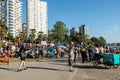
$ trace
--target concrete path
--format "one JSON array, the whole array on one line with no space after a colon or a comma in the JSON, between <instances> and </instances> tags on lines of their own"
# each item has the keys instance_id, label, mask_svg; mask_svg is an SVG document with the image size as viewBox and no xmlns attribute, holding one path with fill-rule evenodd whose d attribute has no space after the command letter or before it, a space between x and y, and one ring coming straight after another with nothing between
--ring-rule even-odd
<instances>
[{"instance_id":1,"label":"concrete path","mask_svg":"<svg viewBox=\"0 0 120 80\"><path fill-rule=\"evenodd\" d=\"M72 80L72 79L76 73L77 71L77 69L74 70L74 72L69 72L68 63L67 64L67 59L63 58L65 59L58 60L54 60L44 61L46 60L40 61L26 61L26 66L27 64L28 68L27 70L22 70L21 72L17 72L18 66L19 66L19 62L13 62L9 64L11 65L0 65L0 80Z\"/></svg>"}]
</instances>

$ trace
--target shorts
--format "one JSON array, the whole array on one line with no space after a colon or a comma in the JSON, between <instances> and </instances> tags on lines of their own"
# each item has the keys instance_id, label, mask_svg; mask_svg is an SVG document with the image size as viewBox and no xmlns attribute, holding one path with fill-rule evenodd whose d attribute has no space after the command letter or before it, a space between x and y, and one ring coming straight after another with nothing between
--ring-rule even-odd
<instances>
[{"instance_id":1,"label":"shorts","mask_svg":"<svg viewBox=\"0 0 120 80\"><path fill-rule=\"evenodd\" d=\"M20 57L21 61L25 61L25 57Z\"/></svg>"},{"instance_id":2,"label":"shorts","mask_svg":"<svg viewBox=\"0 0 120 80\"><path fill-rule=\"evenodd\" d=\"M73 60L71 59L68 60L68 65L71 66L73 65Z\"/></svg>"}]
</instances>

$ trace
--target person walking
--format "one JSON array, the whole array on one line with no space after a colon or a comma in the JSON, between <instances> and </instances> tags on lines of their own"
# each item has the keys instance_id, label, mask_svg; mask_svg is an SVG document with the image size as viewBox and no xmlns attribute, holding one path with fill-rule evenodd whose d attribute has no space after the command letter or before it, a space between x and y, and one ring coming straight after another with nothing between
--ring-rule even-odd
<instances>
[{"instance_id":1,"label":"person walking","mask_svg":"<svg viewBox=\"0 0 120 80\"><path fill-rule=\"evenodd\" d=\"M19 51L20 56L19 54L20 58L21 61L20 62L18 71L22 71L22 67L24 67L23 71L24 70L28 69L27 68L26 64L25 63L26 55L25 50L26 52L25 47L25 45L22 45Z\"/></svg>"},{"instance_id":2,"label":"person walking","mask_svg":"<svg viewBox=\"0 0 120 80\"><path fill-rule=\"evenodd\" d=\"M70 47L69 52L68 59L69 71L72 72L73 72L73 67L71 66L73 66L74 54L74 47L72 47L74 46Z\"/></svg>"}]
</instances>

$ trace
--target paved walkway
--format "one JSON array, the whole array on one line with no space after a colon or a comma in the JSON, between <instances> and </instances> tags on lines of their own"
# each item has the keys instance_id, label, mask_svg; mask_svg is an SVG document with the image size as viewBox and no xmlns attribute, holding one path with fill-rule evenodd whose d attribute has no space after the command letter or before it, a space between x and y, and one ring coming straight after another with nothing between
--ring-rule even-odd
<instances>
[{"instance_id":1,"label":"paved walkway","mask_svg":"<svg viewBox=\"0 0 120 80\"><path fill-rule=\"evenodd\" d=\"M72 79L76 73L77 71L77 70L76 68L74 72L70 72L67 70L69 70L68 66L67 59L62 59L60 60L54 60L44 61L46 60L40 61L35 61L29 62L31 61L26 61L26 63L28 67L28 69L26 70L20 71L22 72L17 72L18 66L19 66L19 62L14 62L10 63L9 67L8 65L0 65L0 80L72 80Z\"/></svg>"}]
</instances>

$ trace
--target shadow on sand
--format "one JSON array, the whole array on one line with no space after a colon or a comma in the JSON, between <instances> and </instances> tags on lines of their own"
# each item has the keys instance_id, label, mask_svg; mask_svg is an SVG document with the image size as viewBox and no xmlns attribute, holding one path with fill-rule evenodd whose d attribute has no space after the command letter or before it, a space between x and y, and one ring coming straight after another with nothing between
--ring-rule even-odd
<instances>
[{"instance_id":1,"label":"shadow on sand","mask_svg":"<svg viewBox=\"0 0 120 80\"><path fill-rule=\"evenodd\" d=\"M74 68L80 68L80 69L107 69L107 68L105 68L104 66L95 66L90 64L85 64L85 63L82 63L82 64L75 64L73 65ZM68 66L68 60L67 59L64 59L64 60L53 60L49 62L53 62L53 63L50 63L55 65L64 65L64 66ZM58 62L57 64L56 62ZM65 64L65 63L67 63ZM55 62L55 63L54 62Z\"/></svg>"},{"instance_id":2,"label":"shadow on sand","mask_svg":"<svg viewBox=\"0 0 120 80\"><path fill-rule=\"evenodd\" d=\"M102 66L96 66L85 64L86 65L83 64L81 65L73 65L74 68L87 69L108 69Z\"/></svg>"},{"instance_id":3,"label":"shadow on sand","mask_svg":"<svg viewBox=\"0 0 120 80\"><path fill-rule=\"evenodd\" d=\"M60 71L66 71L64 70L52 68L40 67L30 66L32 67L28 67L28 68L35 69L40 69L47 70Z\"/></svg>"},{"instance_id":4,"label":"shadow on sand","mask_svg":"<svg viewBox=\"0 0 120 80\"><path fill-rule=\"evenodd\" d=\"M17 68L8 68L0 67L0 71L2 68L2 70L13 71L13 72L17 72Z\"/></svg>"},{"instance_id":5,"label":"shadow on sand","mask_svg":"<svg viewBox=\"0 0 120 80\"><path fill-rule=\"evenodd\" d=\"M69 60L65 59L56 60L58 59L54 60L49 60L49 62L57 62L64 63L68 63L68 61Z\"/></svg>"},{"instance_id":6,"label":"shadow on sand","mask_svg":"<svg viewBox=\"0 0 120 80\"><path fill-rule=\"evenodd\" d=\"M84 69L108 69L103 66L99 65L100 66L95 66L88 63L86 64L87 63L84 63L80 64L73 64L74 69L75 68ZM68 60L66 59L63 59L59 60L49 60L50 64L57 65L69 66L68 65ZM55 63L54 64L54 62L55 62Z\"/></svg>"}]
</instances>

